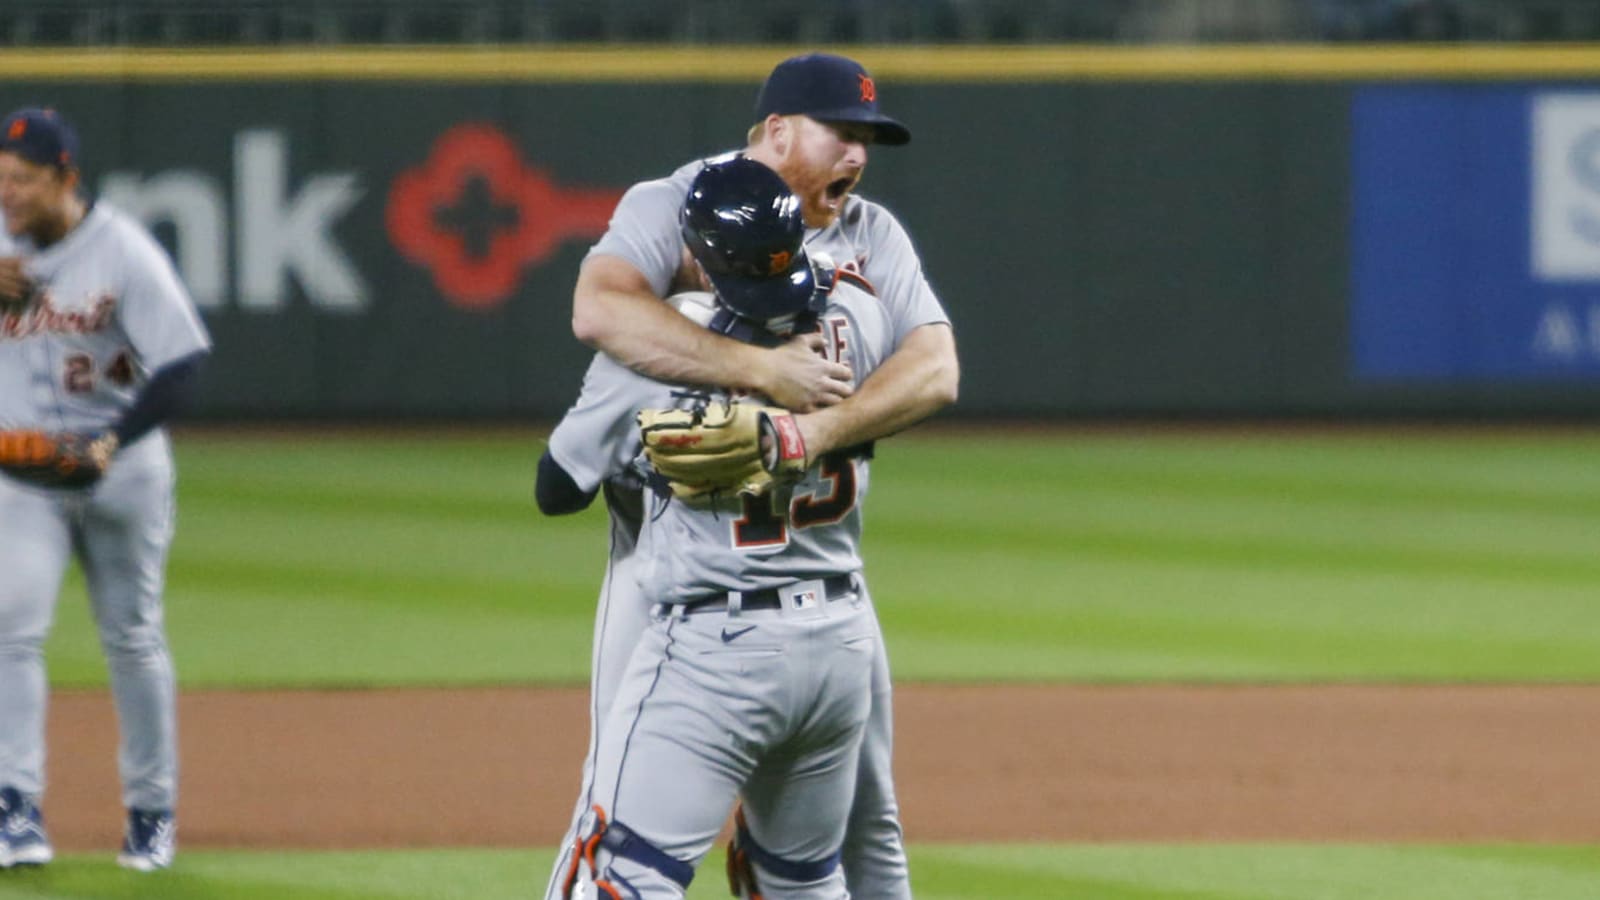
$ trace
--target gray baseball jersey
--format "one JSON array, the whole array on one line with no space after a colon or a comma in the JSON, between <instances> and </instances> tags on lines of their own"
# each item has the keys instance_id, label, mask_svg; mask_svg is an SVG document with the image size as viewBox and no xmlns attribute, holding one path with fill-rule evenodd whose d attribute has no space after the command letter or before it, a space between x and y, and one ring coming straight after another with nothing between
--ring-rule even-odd
<instances>
[{"instance_id":1,"label":"gray baseball jersey","mask_svg":"<svg viewBox=\"0 0 1600 900\"><path fill-rule=\"evenodd\" d=\"M63 575L75 553L83 565L121 726L119 761L124 806L148 810L173 810L177 791L175 680L165 638L161 597L166 556L174 525L174 472L167 434L159 428L117 452L104 478L86 492L34 489L0 476L0 588L7 596L0 614L0 782L35 795L43 791L46 680L42 651ZM43 290L40 298L28 312L0 316L0 426L95 432L111 426L130 405L151 371L210 346L207 333L164 251L140 224L102 202L93 205L77 226L58 242L42 249L0 233L0 256L22 256L25 271Z\"/></svg>"}]
</instances>

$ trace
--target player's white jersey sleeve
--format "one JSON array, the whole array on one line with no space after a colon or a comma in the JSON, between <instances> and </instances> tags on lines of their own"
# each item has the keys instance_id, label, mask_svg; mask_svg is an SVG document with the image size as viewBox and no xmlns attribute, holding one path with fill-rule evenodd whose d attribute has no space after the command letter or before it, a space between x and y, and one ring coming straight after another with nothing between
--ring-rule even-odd
<instances>
[{"instance_id":1,"label":"player's white jersey sleeve","mask_svg":"<svg viewBox=\"0 0 1600 900\"><path fill-rule=\"evenodd\" d=\"M618 364L603 353L597 353L586 373L579 398L554 429L549 439L549 449L552 457L584 492L594 491L605 480L631 470L641 445L635 418L637 411L647 406L664 406L670 403L670 389L664 384L645 378Z\"/></svg>"},{"instance_id":2,"label":"player's white jersey sleeve","mask_svg":"<svg viewBox=\"0 0 1600 900\"><path fill-rule=\"evenodd\" d=\"M116 245L123 255L120 315L123 329L146 371L155 371L172 362L210 347L210 339L186 287L182 283L171 260L163 249L141 226L119 213L115 213L110 224L120 232Z\"/></svg>"},{"instance_id":3,"label":"player's white jersey sleeve","mask_svg":"<svg viewBox=\"0 0 1600 900\"><path fill-rule=\"evenodd\" d=\"M676 190L670 178L636 184L626 192L614 212L607 231L587 255L615 255L629 262L644 275L657 296L665 294L681 261L681 241L676 226L678 211L683 201L683 192Z\"/></svg>"},{"instance_id":4,"label":"player's white jersey sleeve","mask_svg":"<svg viewBox=\"0 0 1600 900\"><path fill-rule=\"evenodd\" d=\"M613 255L628 261L643 274L657 295L664 297L682 262L683 245L679 227L679 215L690 184L704 162L697 160L681 167L668 177L639 183L626 192L613 213L607 231L591 249L589 255Z\"/></svg>"}]
</instances>

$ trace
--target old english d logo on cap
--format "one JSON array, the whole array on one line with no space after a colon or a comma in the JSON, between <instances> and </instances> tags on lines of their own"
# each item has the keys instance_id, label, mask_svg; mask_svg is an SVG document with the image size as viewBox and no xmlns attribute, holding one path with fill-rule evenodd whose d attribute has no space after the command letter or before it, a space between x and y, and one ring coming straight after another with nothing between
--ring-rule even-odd
<instances>
[{"instance_id":1,"label":"old english d logo on cap","mask_svg":"<svg viewBox=\"0 0 1600 900\"><path fill-rule=\"evenodd\" d=\"M772 115L805 115L824 123L859 123L872 126L872 143L899 145L910 142L910 132L904 125L880 111L876 83L861 64L850 58L826 53L812 53L785 59L774 67L758 94L755 110L757 120Z\"/></svg>"},{"instance_id":2,"label":"old english d logo on cap","mask_svg":"<svg viewBox=\"0 0 1600 900\"><path fill-rule=\"evenodd\" d=\"M52 108L28 107L12 111L3 121L4 136L0 138L0 149L16 154L36 165L74 166L79 144L75 130Z\"/></svg>"}]
</instances>

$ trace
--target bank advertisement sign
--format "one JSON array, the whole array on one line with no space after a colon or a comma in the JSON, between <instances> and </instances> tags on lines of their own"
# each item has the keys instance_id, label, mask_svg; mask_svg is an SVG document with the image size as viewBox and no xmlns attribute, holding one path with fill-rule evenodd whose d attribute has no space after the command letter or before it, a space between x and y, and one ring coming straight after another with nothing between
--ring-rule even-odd
<instances>
[{"instance_id":1,"label":"bank advertisement sign","mask_svg":"<svg viewBox=\"0 0 1600 900\"><path fill-rule=\"evenodd\" d=\"M583 254L603 234L617 202L631 183L692 158L691 122L656 133L650 148L598 151L598 123L608 123L624 87L604 85L531 85L514 91L494 86L291 83L134 84L114 90L69 84L30 91L0 84L8 109L39 101L60 108L81 130L86 193L143 221L166 248L207 323L216 347L193 411L201 416L553 417L570 405L592 352L571 336L572 289ZM655 99L648 88L627 91Z\"/></svg>"},{"instance_id":2,"label":"bank advertisement sign","mask_svg":"<svg viewBox=\"0 0 1600 900\"><path fill-rule=\"evenodd\" d=\"M1368 379L1489 382L1600 381L1600 87L1410 85L1365 87L1354 98L1352 130L1352 343L1356 376Z\"/></svg>"}]
</instances>

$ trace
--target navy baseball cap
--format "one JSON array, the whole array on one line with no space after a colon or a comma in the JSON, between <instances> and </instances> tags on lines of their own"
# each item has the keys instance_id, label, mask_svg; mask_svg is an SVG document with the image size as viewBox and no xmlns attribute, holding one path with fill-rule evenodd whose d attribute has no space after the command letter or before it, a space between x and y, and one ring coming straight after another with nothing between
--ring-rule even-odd
<instances>
[{"instance_id":1,"label":"navy baseball cap","mask_svg":"<svg viewBox=\"0 0 1600 900\"><path fill-rule=\"evenodd\" d=\"M857 122L874 125L874 142L887 145L905 145L912 139L909 130L899 122L879 112L876 84L861 64L845 57L822 53L812 53L787 59L775 66L758 95L755 110L758 121L772 114L785 115L803 114L822 122Z\"/></svg>"},{"instance_id":2,"label":"navy baseball cap","mask_svg":"<svg viewBox=\"0 0 1600 900\"><path fill-rule=\"evenodd\" d=\"M8 115L0 125L0 152L12 152L35 164L59 166L63 168L76 167L78 163L79 145L77 134L71 125L54 109L31 107L18 110Z\"/></svg>"}]
</instances>

